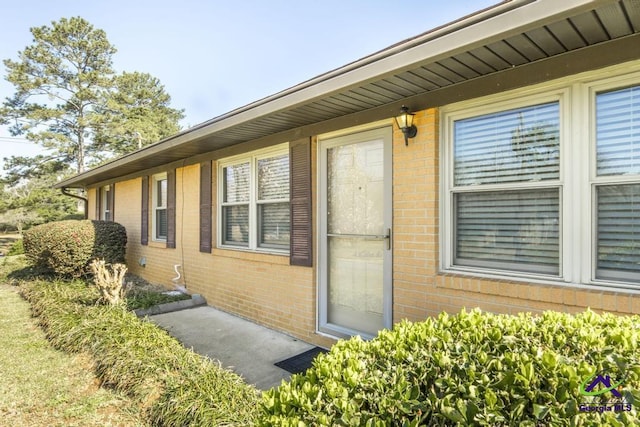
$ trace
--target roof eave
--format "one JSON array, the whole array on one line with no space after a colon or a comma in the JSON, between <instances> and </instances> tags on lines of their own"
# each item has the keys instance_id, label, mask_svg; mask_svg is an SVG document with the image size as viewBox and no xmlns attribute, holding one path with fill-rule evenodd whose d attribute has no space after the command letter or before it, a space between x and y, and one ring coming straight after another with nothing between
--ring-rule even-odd
<instances>
[{"instance_id":1,"label":"roof eave","mask_svg":"<svg viewBox=\"0 0 640 427\"><path fill-rule=\"evenodd\" d=\"M194 143L222 131L265 116L297 107L301 105L374 80L401 70L407 70L424 61L435 60L541 25L545 22L574 14L608 3L613 0L568 0L549 2L537 0L508 0L458 20L397 44L361 59L292 87L219 116L175 135L60 182L55 187L82 188L103 180L98 178L123 166L155 156L186 144Z\"/></svg>"}]
</instances>

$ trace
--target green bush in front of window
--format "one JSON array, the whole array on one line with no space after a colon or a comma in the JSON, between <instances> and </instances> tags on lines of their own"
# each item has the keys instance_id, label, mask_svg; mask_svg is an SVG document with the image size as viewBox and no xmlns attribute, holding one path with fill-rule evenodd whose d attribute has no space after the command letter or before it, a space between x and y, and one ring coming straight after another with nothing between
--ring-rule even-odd
<instances>
[{"instance_id":1,"label":"green bush in front of window","mask_svg":"<svg viewBox=\"0 0 640 427\"><path fill-rule=\"evenodd\" d=\"M89 220L68 220L43 224L32 228L24 233L23 242L26 257L34 267L45 269L59 275L77 277L87 273L90 261L94 259L103 259L108 263L125 263L125 248L127 240L126 231L122 225L112 222Z\"/></svg>"},{"instance_id":2,"label":"green bush in front of window","mask_svg":"<svg viewBox=\"0 0 640 427\"><path fill-rule=\"evenodd\" d=\"M337 343L328 354L319 356L306 374L293 376L290 382L266 393L263 399L264 415L260 423L265 426L332 425L355 426L446 426L450 425L519 426L555 425L608 426L636 425L640 409L640 316L618 317L610 314L600 315L590 311L575 315L547 311L538 318L527 313L514 316L484 313L476 309L453 316L443 313L437 318L418 323L403 321L390 330L383 331L373 340L366 342L357 337ZM622 384L616 388L621 398L599 385L594 389L601 395L587 396L583 394L597 374Z\"/></svg>"}]
</instances>

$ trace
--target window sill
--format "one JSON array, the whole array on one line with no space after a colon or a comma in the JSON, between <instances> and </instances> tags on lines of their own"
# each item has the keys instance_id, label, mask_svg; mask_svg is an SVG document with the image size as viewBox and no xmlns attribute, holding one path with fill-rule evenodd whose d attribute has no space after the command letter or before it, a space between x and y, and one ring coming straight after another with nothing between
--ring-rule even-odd
<instances>
[{"instance_id":1,"label":"window sill","mask_svg":"<svg viewBox=\"0 0 640 427\"><path fill-rule=\"evenodd\" d=\"M533 285L552 286L558 288L592 291L627 294L632 295L640 295L640 285L635 285L624 283L597 281L586 283L578 283L567 281L560 277L555 278L543 275L523 274L518 275L499 272L491 272L484 270L477 270L458 268L451 268L438 271L437 277L441 279L436 281L436 287L467 290L484 294L491 294L503 296L512 295L511 291L505 291L505 287L512 285ZM465 280L470 281L475 279L493 283L487 286L479 286L476 290L469 284L464 284ZM448 277L464 279L461 281L447 280Z\"/></svg>"},{"instance_id":2,"label":"window sill","mask_svg":"<svg viewBox=\"0 0 640 427\"><path fill-rule=\"evenodd\" d=\"M213 255L216 256L262 262L267 262L276 264L289 265L289 252L279 251L272 251L247 249L235 247L221 246L213 249Z\"/></svg>"},{"instance_id":3,"label":"window sill","mask_svg":"<svg viewBox=\"0 0 640 427\"><path fill-rule=\"evenodd\" d=\"M148 243L149 248L150 247L161 248L166 248L166 240L150 240Z\"/></svg>"}]
</instances>

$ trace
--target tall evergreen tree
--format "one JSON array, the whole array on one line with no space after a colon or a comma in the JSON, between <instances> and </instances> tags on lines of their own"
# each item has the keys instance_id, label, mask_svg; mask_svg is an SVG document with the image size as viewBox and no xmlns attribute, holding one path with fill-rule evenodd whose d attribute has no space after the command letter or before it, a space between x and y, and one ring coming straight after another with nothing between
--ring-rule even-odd
<instances>
[{"instance_id":1,"label":"tall evergreen tree","mask_svg":"<svg viewBox=\"0 0 640 427\"><path fill-rule=\"evenodd\" d=\"M48 154L32 157L14 157L7 162L10 180L38 175L38 171L59 171L69 168L76 172L83 172L88 165L105 157L126 152L138 147L137 142L152 143L179 130L178 122L183 116L183 111L169 107L170 98L158 80L145 73L124 73L117 76L112 67L112 57L117 51L109 42L104 31L95 28L83 18L74 17L69 19L63 18L49 26L32 28L33 43L18 54L18 60L4 60L7 71L6 80L13 84L16 93L7 98L0 109L0 124L9 124L11 135L20 135L48 149Z\"/></svg>"},{"instance_id":2,"label":"tall evergreen tree","mask_svg":"<svg viewBox=\"0 0 640 427\"><path fill-rule=\"evenodd\" d=\"M0 116L9 125L12 135L23 135L28 139L52 150L52 155L39 161L53 161L73 165L77 172L84 171L90 150L90 141L93 109L100 101L103 92L108 90L114 72L112 68L112 57L116 50L109 42L104 31L97 29L80 17L53 22L51 27L46 26L31 28L34 43L19 53L19 61L4 60L8 73L5 79L13 84L16 90L14 96L5 100Z\"/></svg>"},{"instance_id":3,"label":"tall evergreen tree","mask_svg":"<svg viewBox=\"0 0 640 427\"><path fill-rule=\"evenodd\" d=\"M114 77L112 86L104 98L105 102L96 107L96 127L95 141L96 145L116 154L122 154L133 151L141 146L155 142L174 134L180 130L178 123L183 116L182 111L171 108L170 103L171 99L158 79L146 73L136 72L129 73L125 72Z\"/></svg>"}]
</instances>

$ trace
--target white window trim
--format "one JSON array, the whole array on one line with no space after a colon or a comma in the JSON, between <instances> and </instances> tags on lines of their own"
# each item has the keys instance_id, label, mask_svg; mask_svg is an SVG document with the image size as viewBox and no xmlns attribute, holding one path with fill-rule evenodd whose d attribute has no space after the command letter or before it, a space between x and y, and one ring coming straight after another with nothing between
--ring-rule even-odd
<instances>
[{"instance_id":1,"label":"white window trim","mask_svg":"<svg viewBox=\"0 0 640 427\"><path fill-rule=\"evenodd\" d=\"M639 183L639 176L618 176L596 177L595 112L595 97L597 92L630 86L640 85L640 63L635 62L586 73L499 94L449 105L440 109L440 201L440 271L491 278L526 281L534 283L561 284L590 289L612 288L640 294L640 285L609 280L596 279L596 246L595 231L596 223L595 186L601 183ZM553 101L560 100L560 180L547 183L520 183L518 189L560 186L561 195L560 210L560 275L556 277L547 275L476 268L454 265L454 244L453 239L454 213L452 205L453 197L453 124L455 120L530 105ZM500 190L506 187L501 185L483 185L482 190ZM481 186L470 186L463 189L470 191L477 190ZM585 150L585 140L590 146Z\"/></svg>"},{"instance_id":2,"label":"white window trim","mask_svg":"<svg viewBox=\"0 0 640 427\"><path fill-rule=\"evenodd\" d=\"M111 214L111 209L107 209L108 201L109 197L107 192L111 191L111 185L106 185L99 188L100 196L101 209L100 210L100 220L107 221L107 213ZM114 219L110 219L111 221Z\"/></svg>"},{"instance_id":3,"label":"white window trim","mask_svg":"<svg viewBox=\"0 0 640 427\"><path fill-rule=\"evenodd\" d=\"M275 146L246 153L222 159L217 162L217 226L217 248L226 249L274 254L281 255L289 255L291 248L283 249L264 247L259 247L258 236L258 211L257 207L262 201L258 200L257 169L258 160L283 155L289 155L289 143L284 143ZM224 179L223 172L225 167L241 164L249 162L250 172L249 219L249 240L247 246L233 245L223 243L223 229L222 212L224 196ZM270 203L290 203L290 197L286 199L275 199L267 201ZM224 204L225 207L231 204Z\"/></svg>"},{"instance_id":4,"label":"white window trim","mask_svg":"<svg viewBox=\"0 0 640 427\"><path fill-rule=\"evenodd\" d=\"M165 242L168 240L165 238L159 238L157 234L156 211L158 210L157 203L157 182L163 180L167 180L167 173L160 173L152 176L151 183L152 188L151 189L152 196L151 199L152 206L151 213L152 237L152 241L159 242ZM167 201L165 197L165 205L163 209L167 209L166 205Z\"/></svg>"},{"instance_id":5,"label":"white window trim","mask_svg":"<svg viewBox=\"0 0 640 427\"><path fill-rule=\"evenodd\" d=\"M586 237L585 246L591 248L591 256L586 255L584 259L583 277L591 277L591 283L603 286L614 286L640 290L640 285L626 282L619 282L608 279L601 279L596 277L597 264L595 260L597 255L597 205L596 188L600 185L631 184L640 184L640 175L625 175L597 176L596 149L596 95L600 92L619 89L626 87L640 85L640 73L628 75L611 77L586 84L582 95L588 100L585 104L584 116L589 118L588 130L588 136L590 145L588 167L588 178L589 186L584 198L588 201L584 206L585 212L589 212L590 218L589 223L585 225L583 232Z\"/></svg>"},{"instance_id":6,"label":"white window trim","mask_svg":"<svg viewBox=\"0 0 640 427\"><path fill-rule=\"evenodd\" d=\"M455 193L465 192L494 191L558 188L560 201L559 214L561 219L568 207L564 189L565 168L564 161L566 157L565 150L565 141L567 141L567 128L564 124L567 118L571 113L567 106L568 89L563 89L550 91L531 96L506 99L498 99L490 104L485 103L467 108L462 108L454 110L442 109L442 141L447 145L443 151L444 159L441 175L444 185L441 186L442 194L441 216L444 220L441 229L441 251L442 269L469 272L486 272L492 270L466 266L454 265L454 254L455 246L453 241L455 218L452 206ZM456 187L454 183L453 130L454 122L466 118L550 102L559 102L560 128L560 174L557 180L500 184L471 185ZM560 246L559 275L540 274L501 270L495 270L496 274L509 277L523 277L556 281L563 279L563 260L566 255L563 251L567 245L562 245L568 236L561 220L559 226L559 234Z\"/></svg>"}]
</instances>

